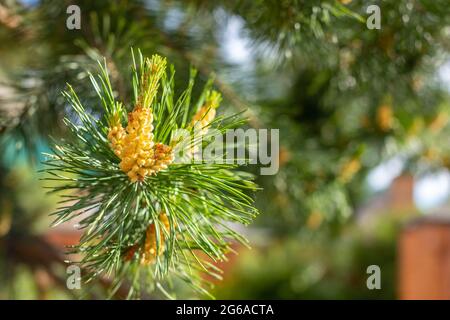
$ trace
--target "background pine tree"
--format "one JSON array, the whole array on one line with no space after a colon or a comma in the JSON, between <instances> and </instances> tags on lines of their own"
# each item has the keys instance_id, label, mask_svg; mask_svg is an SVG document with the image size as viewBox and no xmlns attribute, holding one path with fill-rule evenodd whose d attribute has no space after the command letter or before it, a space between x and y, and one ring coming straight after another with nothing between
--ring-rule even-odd
<instances>
[{"instance_id":1,"label":"background pine tree","mask_svg":"<svg viewBox=\"0 0 450 320\"><path fill-rule=\"evenodd\" d=\"M217 292L217 296L236 297L238 284L247 281L247 291L240 291L243 298L260 297L360 297L363 293L353 286L366 260L365 250L376 251L391 271L394 241L379 236L380 240L366 247L359 232L352 225L356 208L371 195L367 187L367 175L374 168L388 159L401 158L405 172L421 174L449 167L450 151L447 145L449 106L448 87L438 75L448 70L449 31L446 25L450 12L446 0L372 1L381 7L381 30L369 30L365 24L367 4L356 1L306 1L301 0L231 1L12 1L0 2L0 164L0 284L0 297L23 297L22 283L35 289L33 297L71 296L79 293L65 290L64 249L49 240L49 215L56 207L56 199L44 195L37 171L41 169L42 152L49 152L50 137L67 138L69 133L61 120L74 116L61 93L69 82L80 94L87 112L96 115L102 111L90 86L88 72L96 72L97 60L106 59L112 85L123 100L130 100L133 94L129 67L130 47L140 48L146 56L156 53L166 56L176 67L175 84L188 84L191 66L198 69L197 84L191 95L198 97L210 74L215 72L214 87L223 94L223 107L233 112L246 111L251 128L280 128L280 170L276 176L259 176L256 182L264 189L256 195L256 204L261 214L249 235L259 254L240 255L241 266L232 271L234 281L228 281ZM81 30L66 30L67 6L77 3L82 13ZM88 289L85 297L107 297L110 279L104 278ZM239 56L239 47L230 34L237 31L248 47L246 53ZM275 261L293 261L277 268L268 276L263 266ZM342 265L329 252L347 252ZM183 286L175 286L177 294L190 296ZM394 297L394 288L384 291L385 297ZM300 251L298 259L286 259L291 253ZM318 249L309 251L303 243L310 243ZM117 292L117 298L124 298L126 288ZM258 168L248 167L249 172L258 173ZM332 272L326 284L320 282ZM350 240L343 236L351 232Z\"/></svg>"}]
</instances>

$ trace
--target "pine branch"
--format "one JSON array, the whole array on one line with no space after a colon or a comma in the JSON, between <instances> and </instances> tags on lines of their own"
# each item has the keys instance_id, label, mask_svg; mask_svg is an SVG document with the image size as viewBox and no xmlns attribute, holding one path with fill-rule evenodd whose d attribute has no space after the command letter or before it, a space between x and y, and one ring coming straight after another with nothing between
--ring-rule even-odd
<instances>
[{"instance_id":1,"label":"pine branch","mask_svg":"<svg viewBox=\"0 0 450 320\"><path fill-rule=\"evenodd\" d=\"M188 89L175 100L172 66L167 74L165 60L158 56L146 59L140 54L133 56L132 81L134 96L131 112L126 112L126 104L116 101L105 63L100 65L100 72L97 76L91 75L91 81L105 112L99 117L88 113L79 97L70 86L64 94L79 119L64 119L72 135L72 140L56 144L46 163L50 181L59 181L52 191L60 193L77 192L69 197L71 204L64 205L54 213L56 225L80 216L79 224L83 234L79 244L71 251L83 254L81 266L88 271L87 282L102 274L114 275L118 284L128 278L131 282L130 298L140 295L141 282L165 292L161 283L168 277L181 279L203 294L205 284L198 271L206 272L215 277L221 277L209 260L220 261L230 249L229 242L235 240L246 243L245 239L226 226L228 221L249 224L257 212L248 193L256 190L256 186L248 180L248 176L236 171L237 164L223 163L173 163L175 149L182 145L184 154L195 152L199 142L188 137L181 138L176 135L177 129L184 129L193 134L198 126L207 141L209 127L221 131L241 125L243 120L237 115L213 118L221 97L206 85L196 105L190 105L191 93L195 72L191 72ZM197 252L203 252L209 259L200 259Z\"/></svg>"}]
</instances>

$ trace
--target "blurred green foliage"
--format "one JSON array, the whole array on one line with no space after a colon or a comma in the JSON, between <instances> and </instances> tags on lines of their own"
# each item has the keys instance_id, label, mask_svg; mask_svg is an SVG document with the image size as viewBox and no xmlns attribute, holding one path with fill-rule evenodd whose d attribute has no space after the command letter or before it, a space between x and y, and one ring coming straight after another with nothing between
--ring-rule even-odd
<instances>
[{"instance_id":1,"label":"blurred green foliage","mask_svg":"<svg viewBox=\"0 0 450 320\"><path fill-rule=\"evenodd\" d=\"M339 235L332 237L311 231L303 233L299 236L257 245L251 250L243 250L239 259L230 267L223 283L218 284L216 291L217 298L222 299L375 299L395 299L397 295L397 270L396 266L397 240L404 218L400 219L390 212L387 216L378 218L374 222L372 231L365 230L359 224L352 222L340 230ZM371 265L376 265L380 267L381 275L381 289L369 290L366 283L369 276L366 269Z\"/></svg>"}]
</instances>

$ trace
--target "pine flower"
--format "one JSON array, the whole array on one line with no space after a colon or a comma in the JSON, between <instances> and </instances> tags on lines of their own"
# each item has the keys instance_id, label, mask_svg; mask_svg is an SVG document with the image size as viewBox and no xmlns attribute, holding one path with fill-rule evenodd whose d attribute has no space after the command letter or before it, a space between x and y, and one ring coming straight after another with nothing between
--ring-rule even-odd
<instances>
[{"instance_id":1,"label":"pine flower","mask_svg":"<svg viewBox=\"0 0 450 320\"><path fill-rule=\"evenodd\" d=\"M214 119L216 115L216 108L218 108L221 101L221 94L215 90L209 92L206 98L204 105L200 109L194 116L191 122L191 126L192 128L196 127L200 129L203 136L208 132L208 127Z\"/></svg>"},{"instance_id":2,"label":"pine flower","mask_svg":"<svg viewBox=\"0 0 450 320\"><path fill-rule=\"evenodd\" d=\"M449 115L445 112L442 111L437 114L437 115L432 121L429 125L429 129L434 133L436 133L446 126L449 121Z\"/></svg>"},{"instance_id":3,"label":"pine flower","mask_svg":"<svg viewBox=\"0 0 450 320\"><path fill-rule=\"evenodd\" d=\"M203 105L192 118L189 128L195 128L195 132L200 136L194 137L197 139L202 137L206 135L208 131L210 125L214 119L216 115L216 109L218 108L222 98L220 93L213 90L208 92L205 101ZM201 140L196 140L193 145L191 145L188 151L188 156L192 157L194 153L198 151L198 146L201 142Z\"/></svg>"},{"instance_id":4,"label":"pine flower","mask_svg":"<svg viewBox=\"0 0 450 320\"><path fill-rule=\"evenodd\" d=\"M146 176L154 174L162 170L167 169L168 165L172 163L174 159L172 148L161 143L154 143L153 138L153 117L151 109L147 108L139 108L130 113L128 117L128 124L125 132L121 125L112 127L109 131L108 138L115 153L121 160L119 166L122 171L126 173L132 182L143 181Z\"/></svg>"},{"instance_id":5,"label":"pine flower","mask_svg":"<svg viewBox=\"0 0 450 320\"><path fill-rule=\"evenodd\" d=\"M167 168L174 158L171 148L158 142L155 146L153 131L153 114L150 106L157 92L159 81L165 69L166 60L154 54L151 60L146 60L141 81L140 94L136 105L133 111L128 114L128 124L125 131L122 126L118 117L114 117L112 121L112 126L109 131L108 138L111 143L111 148L121 161L119 165L120 169L127 174L129 178L132 182L143 181L146 176L154 174Z\"/></svg>"},{"instance_id":6,"label":"pine flower","mask_svg":"<svg viewBox=\"0 0 450 320\"><path fill-rule=\"evenodd\" d=\"M381 130L385 132L390 130L392 128L393 124L393 112L391 106L387 104L383 104L378 108L377 113L377 123Z\"/></svg>"},{"instance_id":7,"label":"pine flower","mask_svg":"<svg viewBox=\"0 0 450 320\"><path fill-rule=\"evenodd\" d=\"M121 158L120 167L122 171L126 172L131 181L135 182L138 180L143 180L148 173L149 172L145 169L153 165L152 159L154 154L153 149L154 145L153 138L153 116L151 108L139 108L128 114L128 124L126 130L126 135L124 141L124 146Z\"/></svg>"},{"instance_id":8,"label":"pine flower","mask_svg":"<svg viewBox=\"0 0 450 320\"><path fill-rule=\"evenodd\" d=\"M119 126L115 126L109 129L108 138L110 140L111 144L111 146L115 154L119 157L121 157L124 143L125 131L121 124L117 125Z\"/></svg>"},{"instance_id":9,"label":"pine flower","mask_svg":"<svg viewBox=\"0 0 450 320\"><path fill-rule=\"evenodd\" d=\"M155 261L156 257L162 255L164 251L164 242L165 240L164 233L160 228L160 238L159 249L157 246L157 240L155 223L151 223L147 228L145 241L143 251L141 258L141 264L146 265L153 263ZM170 226L169 221L165 213L161 212L159 216L159 220L161 221L164 226L164 229L169 233Z\"/></svg>"},{"instance_id":10,"label":"pine flower","mask_svg":"<svg viewBox=\"0 0 450 320\"><path fill-rule=\"evenodd\" d=\"M116 114L112 117L110 127L108 133L108 138L111 143L111 146L114 152L119 158L121 157L124 143L124 139L126 135L125 129L123 128L121 123L120 122L120 118L118 114Z\"/></svg>"},{"instance_id":11,"label":"pine flower","mask_svg":"<svg viewBox=\"0 0 450 320\"><path fill-rule=\"evenodd\" d=\"M341 172L339 176L339 180L344 183L346 183L350 181L360 169L361 167L361 163L359 159L360 158L354 158L349 161L345 163L344 164L341 169Z\"/></svg>"},{"instance_id":12,"label":"pine flower","mask_svg":"<svg viewBox=\"0 0 450 320\"><path fill-rule=\"evenodd\" d=\"M167 168L169 164L173 162L174 158L174 155L172 151L172 148L168 146L161 143L157 143L155 146L154 151L153 161L154 161L153 165L151 169L151 174L156 173Z\"/></svg>"},{"instance_id":13,"label":"pine flower","mask_svg":"<svg viewBox=\"0 0 450 320\"><path fill-rule=\"evenodd\" d=\"M309 229L314 230L318 229L322 223L324 218L322 212L315 210L311 212L307 220L306 224Z\"/></svg>"}]
</instances>

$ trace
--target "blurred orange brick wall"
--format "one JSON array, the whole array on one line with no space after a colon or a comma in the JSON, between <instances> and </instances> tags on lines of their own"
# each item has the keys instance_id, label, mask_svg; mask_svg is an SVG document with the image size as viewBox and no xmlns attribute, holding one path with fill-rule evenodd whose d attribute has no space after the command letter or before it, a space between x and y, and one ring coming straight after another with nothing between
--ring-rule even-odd
<instances>
[{"instance_id":1,"label":"blurred orange brick wall","mask_svg":"<svg viewBox=\"0 0 450 320\"><path fill-rule=\"evenodd\" d=\"M441 221L428 221L422 220L407 227L401 234L398 248L399 284L398 293L400 299L450 299L450 223Z\"/></svg>"}]
</instances>

